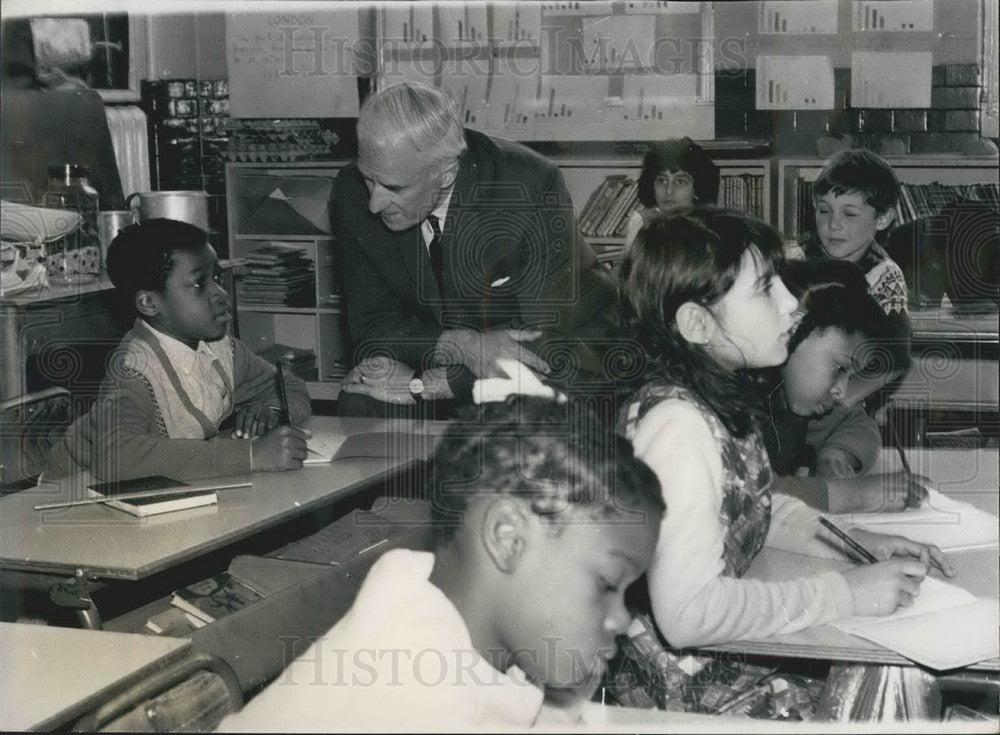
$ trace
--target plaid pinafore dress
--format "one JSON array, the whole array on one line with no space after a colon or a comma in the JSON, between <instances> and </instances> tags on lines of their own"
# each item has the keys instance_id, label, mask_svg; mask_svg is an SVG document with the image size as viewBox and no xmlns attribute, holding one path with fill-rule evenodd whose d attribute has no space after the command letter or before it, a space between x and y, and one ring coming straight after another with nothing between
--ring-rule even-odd
<instances>
[{"instance_id":1,"label":"plaid pinafore dress","mask_svg":"<svg viewBox=\"0 0 1000 735\"><path fill-rule=\"evenodd\" d=\"M709 713L724 710L730 704L746 698L746 705L734 708L726 713L764 717L775 717L773 698L743 697L758 686L774 670L746 662L745 657L728 654L690 653L672 648L659 632L648 609L633 609L634 620L627 635L620 639L620 651L605 680L605 693L622 705L678 711ZM770 526L772 472L762 438L756 430L741 438L734 437L725 427L717 415L688 390L676 386L650 384L643 387L623 409L619 421L620 432L631 441L634 437L637 425L650 409L666 400L681 400L689 403L701 413L720 447L723 473L723 500L718 514L725 531L723 559L725 576L741 578L763 545ZM811 710L807 700L816 699L823 683L811 680L808 692L792 692L791 698L803 710ZM789 682L795 687L803 682Z\"/></svg>"}]
</instances>

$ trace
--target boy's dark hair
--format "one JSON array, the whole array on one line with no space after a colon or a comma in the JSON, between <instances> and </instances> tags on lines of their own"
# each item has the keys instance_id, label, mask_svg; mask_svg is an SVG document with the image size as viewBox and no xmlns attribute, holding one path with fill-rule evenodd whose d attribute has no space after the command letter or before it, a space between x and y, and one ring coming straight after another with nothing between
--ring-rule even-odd
<instances>
[{"instance_id":1,"label":"boy's dark hair","mask_svg":"<svg viewBox=\"0 0 1000 735\"><path fill-rule=\"evenodd\" d=\"M849 335L860 334L869 339L886 337L886 316L880 305L868 292L867 283L861 270L851 262L834 260L816 261L794 260L785 262L781 271L781 277L791 293L799 299L803 317L789 341L788 351L790 355L813 331L834 327Z\"/></svg>"},{"instance_id":2,"label":"boy's dark hair","mask_svg":"<svg viewBox=\"0 0 1000 735\"><path fill-rule=\"evenodd\" d=\"M878 215L882 215L896 205L901 189L895 172L890 164L880 156L870 151L861 149L849 149L838 153L828 161L813 184L813 196L814 200L831 192L837 197L847 193L861 193L866 203L873 207Z\"/></svg>"},{"instance_id":3,"label":"boy's dark hair","mask_svg":"<svg viewBox=\"0 0 1000 735\"><path fill-rule=\"evenodd\" d=\"M713 207L701 207L657 218L638 234L621 267L619 284L626 333L640 343L650 364L644 379L688 388L715 412L729 431L740 438L751 430L758 406L752 391L747 389L746 371L728 372L701 348L691 344L681 335L675 320L678 309L688 301L710 308L729 291L736 279L744 253L753 248L759 256L764 276L775 273L783 258L782 236L767 224L745 214Z\"/></svg>"},{"instance_id":4,"label":"boy's dark hair","mask_svg":"<svg viewBox=\"0 0 1000 735\"><path fill-rule=\"evenodd\" d=\"M582 400L561 404L545 399L516 396L504 402L461 408L435 451L433 475L430 484L436 543L441 546L453 538L471 499L491 495L509 495L524 498L536 514L555 519L571 509L583 510L595 516L625 515L651 511L661 515L666 510L658 481L652 470L634 456L630 443L612 432Z\"/></svg>"},{"instance_id":5,"label":"boy's dark hair","mask_svg":"<svg viewBox=\"0 0 1000 735\"><path fill-rule=\"evenodd\" d=\"M109 277L124 301L133 304L137 291L144 290L162 292L173 266L175 251L196 251L208 242L207 233L196 226L186 222L162 218L152 218L135 223L121 230L110 244L106 259L106 265Z\"/></svg>"},{"instance_id":6,"label":"boy's dark hair","mask_svg":"<svg viewBox=\"0 0 1000 735\"><path fill-rule=\"evenodd\" d=\"M663 171L683 170L691 174L694 179L694 189L699 203L711 205L717 203L720 177L719 169L704 150L688 137L651 144L644 157L637 185L637 195L640 202L646 207L652 207L656 204L654 186L655 179Z\"/></svg>"}]
</instances>

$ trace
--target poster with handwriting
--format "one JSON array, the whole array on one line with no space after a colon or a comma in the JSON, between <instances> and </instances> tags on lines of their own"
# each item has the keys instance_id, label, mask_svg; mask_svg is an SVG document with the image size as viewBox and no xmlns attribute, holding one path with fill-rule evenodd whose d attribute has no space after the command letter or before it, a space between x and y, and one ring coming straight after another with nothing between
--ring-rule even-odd
<instances>
[{"instance_id":1,"label":"poster with handwriting","mask_svg":"<svg viewBox=\"0 0 1000 735\"><path fill-rule=\"evenodd\" d=\"M293 11L295 6L286 11L275 5L271 12L239 13L228 16L226 34L231 113L233 117L266 117L319 118L356 117L359 109L357 75L366 71L357 67L364 55L358 53L359 35L358 7L353 5L335 9Z\"/></svg>"}]
</instances>

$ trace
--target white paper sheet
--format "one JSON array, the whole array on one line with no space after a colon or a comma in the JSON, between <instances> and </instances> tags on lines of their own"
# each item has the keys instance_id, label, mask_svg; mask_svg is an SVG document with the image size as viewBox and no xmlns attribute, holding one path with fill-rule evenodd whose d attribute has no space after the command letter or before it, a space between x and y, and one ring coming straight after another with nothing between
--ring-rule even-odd
<instances>
[{"instance_id":1,"label":"white paper sheet","mask_svg":"<svg viewBox=\"0 0 1000 735\"><path fill-rule=\"evenodd\" d=\"M838 20L839 0L813 0L805 4L798 0L765 0L759 3L758 16L758 33L763 34L834 34L838 32Z\"/></svg>"},{"instance_id":2,"label":"white paper sheet","mask_svg":"<svg viewBox=\"0 0 1000 735\"><path fill-rule=\"evenodd\" d=\"M919 663L937 670L949 669L968 665L1000 656L1000 602L994 599L980 600L967 591L953 584L926 576L921 585L921 590L911 607L899 609L891 615L884 617L856 617L832 624L836 628L879 644Z\"/></svg>"},{"instance_id":3,"label":"white paper sheet","mask_svg":"<svg viewBox=\"0 0 1000 735\"><path fill-rule=\"evenodd\" d=\"M829 57L824 55L762 56L757 58L756 89L756 109L790 109L803 110L812 109L821 110L834 109L834 82L832 65Z\"/></svg>"},{"instance_id":4,"label":"white paper sheet","mask_svg":"<svg viewBox=\"0 0 1000 735\"><path fill-rule=\"evenodd\" d=\"M932 52L867 52L857 51L852 54L851 83L851 106L858 108L929 108L931 104L931 81L933 58Z\"/></svg>"},{"instance_id":5,"label":"white paper sheet","mask_svg":"<svg viewBox=\"0 0 1000 735\"><path fill-rule=\"evenodd\" d=\"M849 632L890 649L916 662L937 670L953 669L1000 656L1000 600L985 599L955 608L948 608L921 615L882 621Z\"/></svg>"},{"instance_id":6,"label":"white paper sheet","mask_svg":"<svg viewBox=\"0 0 1000 735\"><path fill-rule=\"evenodd\" d=\"M829 516L842 526L855 526L878 533L897 534L922 543L935 544L945 551L953 551L992 547L1000 544L1000 519L975 507L968 503L951 498L934 489L930 489L928 498L920 508L907 510L897 513L860 513Z\"/></svg>"}]
</instances>

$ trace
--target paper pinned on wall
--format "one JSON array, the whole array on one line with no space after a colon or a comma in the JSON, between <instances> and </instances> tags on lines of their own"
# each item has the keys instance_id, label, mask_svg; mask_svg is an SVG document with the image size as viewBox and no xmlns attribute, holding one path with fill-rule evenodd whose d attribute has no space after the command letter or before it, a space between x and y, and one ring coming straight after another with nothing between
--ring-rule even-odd
<instances>
[{"instance_id":1,"label":"paper pinned on wall","mask_svg":"<svg viewBox=\"0 0 1000 735\"><path fill-rule=\"evenodd\" d=\"M701 100L697 94L699 74L645 75L626 75L623 84L621 111L622 121L620 128L622 136L638 139L656 139L665 137L687 135L695 139L709 140L715 137L715 109L711 101Z\"/></svg>"},{"instance_id":2,"label":"paper pinned on wall","mask_svg":"<svg viewBox=\"0 0 1000 735\"><path fill-rule=\"evenodd\" d=\"M626 14L695 14L701 12L701 3L688 0L627 0L624 10Z\"/></svg>"},{"instance_id":3,"label":"paper pinned on wall","mask_svg":"<svg viewBox=\"0 0 1000 735\"><path fill-rule=\"evenodd\" d=\"M473 3L443 3L437 5L438 20L441 36L440 41L447 47L484 44L487 40L487 9L485 4Z\"/></svg>"},{"instance_id":4,"label":"paper pinned on wall","mask_svg":"<svg viewBox=\"0 0 1000 735\"><path fill-rule=\"evenodd\" d=\"M356 5L336 9L259 13L237 13L227 16L226 39L231 113L233 117L270 118L310 118L357 117L359 108L356 62L354 52L359 40L359 11Z\"/></svg>"},{"instance_id":5,"label":"paper pinned on wall","mask_svg":"<svg viewBox=\"0 0 1000 735\"><path fill-rule=\"evenodd\" d=\"M541 36L541 8L539 4L511 2L513 3L498 3L493 6L493 17L492 36L493 40L502 42L537 43Z\"/></svg>"},{"instance_id":6,"label":"paper pinned on wall","mask_svg":"<svg viewBox=\"0 0 1000 735\"><path fill-rule=\"evenodd\" d=\"M851 106L857 108L929 108L931 104L931 89L933 54L929 52L867 52L857 51L852 54L851 81Z\"/></svg>"},{"instance_id":7,"label":"paper pinned on wall","mask_svg":"<svg viewBox=\"0 0 1000 735\"><path fill-rule=\"evenodd\" d=\"M787 56L759 56L757 60L756 87L756 109L803 110L828 110L834 108L834 80L832 64L829 57L824 55L791 55Z\"/></svg>"},{"instance_id":8,"label":"paper pinned on wall","mask_svg":"<svg viewBox=\"0 0 1000 735\"><path fill-rule=\"evenodd\" d=\"M934 8L934 0L854 0L852 11L852 30L856 32L863 31L894 31L925 32L933 30Z\"/></svg>"},{"instance_id":9,"label":"paper pinned on wall","mask_svg":"<svg viewBox=\"0 0 1000 735\"><path fill-rule=\"evenodd\" d=\"M656 24L651 22L649 18L641 15L615 15L610 17L584 18L582 22L583 50L584 56L588 64L599 69L615 70L648 67L655 58L655 34Z\"/></svg>"},{"instance_id":10,"label":"paper pinned on wall","mask_svg":"<svg viewBox=\"0 0 1000 735\"><path fill-rule=\"evenodd\" d=\"M435 87L437 86L436 79L439 65L439 61L422 58L406 59L390 55L385 59L385 63L381 65L380 71L381 85L385 87L404 82L413 82Z\"/></svg>"},{"instance_id":11,"label":"paper pinned on wall","mask_svg":"<svg viewBox=\"0 0 1000 735\"><path fill-rule=\"evenodd\" d=\"M441 87L451 91L454 99L457 103L463 124L478 128L482 126L489 79L489 63L483 60L449 59L444 62L441 72Z\"/></svg>"},{"instance_id":12,"label":"paper pinned on wall","mask_svg":"<svg viewBox=\"0 0 1000 735\"><path fill-rule=\"evenodd\" d=\"M814 0L805 4L798 0L766 0L759 3L758 14L758 32L765 35L782 34L836 34L838 30L838 18L839 0Z\"/></svg>"},{"instance_id":13,"label":"paper pinned on wall","mask_svg":"<svg viewBox=\"0 0 1000 735\"><path fill-rule=\"evenodd\" d=\"M525 134L533 129L534 119L532 115L539 84L539 75L526 75L519 69L517 60L501 57L495 60L494 72L490 79L488 101L480 129L487 130L504 131L512 135Z\"/></svg>"}]
</instances>

